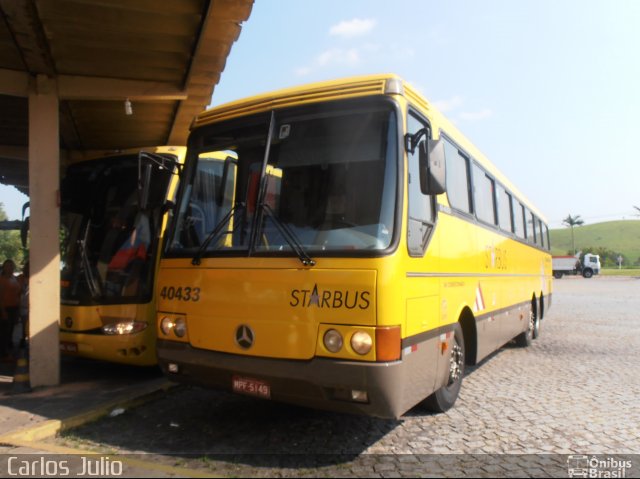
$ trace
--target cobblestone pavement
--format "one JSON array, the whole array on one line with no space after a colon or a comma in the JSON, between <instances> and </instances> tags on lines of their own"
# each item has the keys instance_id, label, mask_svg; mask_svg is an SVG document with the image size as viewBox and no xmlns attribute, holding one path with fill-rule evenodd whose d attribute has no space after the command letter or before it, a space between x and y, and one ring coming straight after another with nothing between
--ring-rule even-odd
<instances>
[{"instance_id":1,"label":"cobblestone pavement","mask_svg":"<svg viewBox=\"0 0 640 479\"><path fill-rule=\"evenodd\" d=\"M602 459L624 455L633 463L633 474L625 470L627 478L640 472L640 279L598 277L588 280L573 277L555 281L553 305L541 327L541 336L528 350L509 345L467 372L456 407L444 414L433 415L416 406L397 422L309 410L212 391L182 387L169 391L165 397L122 414L79 428L54 441L59 444L114 453L144 454L150 460L233 476L335 476L399 477L404 476L496 476L567 477L567 455L597 455ZM614 469L618 463L607 463Z\"/></svg>"}]
</instances>

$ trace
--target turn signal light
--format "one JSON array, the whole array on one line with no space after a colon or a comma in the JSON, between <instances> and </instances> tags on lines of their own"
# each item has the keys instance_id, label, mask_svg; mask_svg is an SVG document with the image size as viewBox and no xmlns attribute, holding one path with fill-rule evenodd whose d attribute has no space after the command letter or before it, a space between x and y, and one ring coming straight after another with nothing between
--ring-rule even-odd
<instances>
[{"instance_id":1,"label":"turn signal light","mask_svg":"<svg viewBox=\"0 0 640 479\"><path fill-rule=\"evenodd\" d=\"M382 327L376 329L376 360L381 362L386 361L395 361L400 359L401 355L401 330L400 326L394 326L392 327Z\"/></svg>"}]
</instances>

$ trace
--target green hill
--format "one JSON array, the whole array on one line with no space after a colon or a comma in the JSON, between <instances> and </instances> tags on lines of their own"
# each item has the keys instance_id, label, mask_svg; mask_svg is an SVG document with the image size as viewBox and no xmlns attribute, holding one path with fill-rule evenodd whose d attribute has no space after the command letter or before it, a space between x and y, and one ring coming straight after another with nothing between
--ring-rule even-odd
<instances>
[{"instance_id":1,"label":"green hill","mask_svg":"<svg viewBox=\"0 0 640 479\"><path fill-rule=\"evenodd\" d=\"M574 227L574 232L576 249L585 252L593 248L604 248L618 254L622 254L625 258L625 262L627 266L638 262L640 258L640 220L625 220L600 223ZM550 230L550 238L553 255L566 255L571 249L571 230L568 226L563 228Z\"/></svg>"}]
</instances>

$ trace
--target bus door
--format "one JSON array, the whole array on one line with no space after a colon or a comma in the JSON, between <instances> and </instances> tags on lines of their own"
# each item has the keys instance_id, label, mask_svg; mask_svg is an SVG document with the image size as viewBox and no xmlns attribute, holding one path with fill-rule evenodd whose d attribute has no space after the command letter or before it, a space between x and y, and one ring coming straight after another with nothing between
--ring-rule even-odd
<instances>
[{"instance_id":1,"label":"bus door","mask_svg":"<svg viewBox=\"0 0 640 479\"><path fill-rule=\"evenodd\" d=\"M437 330L441 326L440 287L440 278L436 273L439 269L439 243L433 234L436 218L436 203L434 195L424 195L420 182L420 150L424 145L417 145L412 151L408 151L407 157L408 165L408 198L407 245L410 258L408 262L407 275L408 286L407 290L406 321L403 348L403 357L408 359L410 354L420 351L420 363L414 365L416 377L420 377L419 384L430 391L434 389L440 367L435 367L440 359ZM407 126L409 135L416 135L422 129L427 128L427 123L416 115L409 112ZM422 141L426 141L424 135Z\"/></svg>"}]
</instances>

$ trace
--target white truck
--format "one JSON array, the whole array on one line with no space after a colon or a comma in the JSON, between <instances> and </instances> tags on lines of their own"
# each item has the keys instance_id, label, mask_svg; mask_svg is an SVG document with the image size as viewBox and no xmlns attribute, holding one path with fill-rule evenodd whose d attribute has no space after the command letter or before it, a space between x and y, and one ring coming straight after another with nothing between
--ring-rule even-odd
<instances>
[{"instance_id":1,"label":"white truck","mask_svg":"<svg viewBox=\"0 0 640 479\"><path fill-rule=\"evenodd\" d=\"M585 278L590 278L595 274L599 274L601 267L599 255L589 254L590 253L585 254L582 263L580 260L580 252L576 256L552 256L552 264L553 274L555 278L560 279L564 275L575 275L580 274Z\"/></svg>"}]
</instances>

